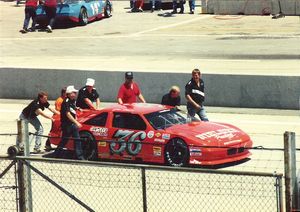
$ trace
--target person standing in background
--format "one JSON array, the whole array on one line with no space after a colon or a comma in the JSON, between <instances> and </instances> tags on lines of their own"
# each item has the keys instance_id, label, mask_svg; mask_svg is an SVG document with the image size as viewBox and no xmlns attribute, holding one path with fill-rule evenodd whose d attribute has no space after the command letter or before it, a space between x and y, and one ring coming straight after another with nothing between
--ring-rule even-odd
<instances>
[{"instance_id":1,"label":"person standing in background","mask_svg":"<svg viewBox=\"0 0 300 212\"><path fill-rule=\"evenodd\" d=\"M126 72L125 75L125 82L120 86L117 98L119 104L122 104L129 103L129 104L137 102L137 97L143 103L145 103L146 102L143 96L137 83L133 81L133 73L131 72Z\"/></svg>"},{"instance_id":2,"label":"person standing in background","mask_svg":"<svg viewBox=\"0 0 300 212\"><path fill-rule=\"evenodd\" d=\"M185 92L187 103L187 107L188 113L190 117L194 117L196 113L199 116L202 121L208 121L208 120L204 107L203 103L205 99L204 86L204 82L201 78L201 73L199 69L194 69L192 72L192 79L186 84L185 88Z\"/></svg>"},{"instance_id":3,"label":"person standing in background","mask_svg":"<svg viewBox=\"0 0 300 212\"><path fill-rule=\"evenodd\" d=\"M38 1L40 0L26 0L25 5L25 17L23 25L23 29L19 31L22 33L33 32L36 30L36 10L38 5ZM32 21L32 25L31 28L28 29L29 24L30 20L31 17Z\"/></svg>"},{"instance_id":4,"label":"person standing in background","mask_svg":"<svg viewBox=\"0 0 300 212\"><path fill-rule=\"evenodd\" d=\"M91 78L88 78L84 87L79 90L76 106L81 108L82 109L89 109L94 110L99 109L100 105L100 101L98 92L97 91L95 87L94 89L95 81L95 80ZM93 102L96 102L96 106L93 105Z\"/></svg>"}]
</instances>

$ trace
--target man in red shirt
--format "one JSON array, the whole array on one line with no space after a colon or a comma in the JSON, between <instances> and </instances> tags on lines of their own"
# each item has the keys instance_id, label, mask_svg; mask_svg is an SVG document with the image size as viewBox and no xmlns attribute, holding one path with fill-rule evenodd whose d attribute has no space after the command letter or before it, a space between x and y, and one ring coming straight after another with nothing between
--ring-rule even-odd
<instances>
[{"instance_id":1,"label":"man in red shirt","mask_svg":"<svg viewBox=\"0 0 300 212\"><path fill-rule=\"evenodd\" d=\"M26 0L25 5L25 17L23 27L23 29L19 31L24 34L30 31L35 31L36 21L36 11L38 3L38 0ZM29 21L30 23L30 18L32 18L32 27L29 29L28 30Z\"/></svg>"},{"instance_id":2,"label":"man in red shirt","mask_svg":"<svg viewBox=\"0 0 300 212\"><path fill-rule=\"evenodd\" d=\"M49 33L53 32L52 31L53 26L55 21L56 13L57 4L57 0L45 0L44 5L44 9L48 20L48 24L46 30ZM63 3L63 0L60 0L60 3Z\"/></svg>"},{"instance_id":3,"label":"man in red shirt","mask_svg":"<svg viewBox=\"0 0 300 212\"><path fill-rule=\"evenodd\" d=\"M131 72L126 72L125 75L125 82L120 86L117 98L118 99L118 103L121 104L129 103L129 104L137 102L137 97L138 97L140 101L144 103L146 102L141 92L137 83L133 81L133 73Z\"/></svg>"}]
</instances>

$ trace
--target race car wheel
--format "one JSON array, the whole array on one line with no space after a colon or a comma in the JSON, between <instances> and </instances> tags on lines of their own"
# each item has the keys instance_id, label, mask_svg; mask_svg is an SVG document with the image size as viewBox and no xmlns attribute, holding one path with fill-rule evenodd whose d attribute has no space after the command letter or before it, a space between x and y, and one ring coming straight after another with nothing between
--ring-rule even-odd
<instances>
[{"instance_id":1,"label":"race car wheel","mask_svg":"<svg viewBox=\"0 0 300 212\"><path fill-rule=\"evenodd\" d=\"M189 152L188 148L186 144L182 139L178 138L172 138L167 144L165 148L165 160L167 165L176 166L178 167L185 166L188 164L189 156Z\"/></svg>"},{"instance_id":2,"label":"race car wheel","mask_svg":"<svg viewBox=\"0 0 300 212\"><path fill-rule=\"evenodd\" d=\"M98 150L97 149L97 143L94 138L89 132L83 131L79 133L80 135L82 146L83 154L85 159L89 160L93 160L97 159Z\"/></svg>"},{"instance_id":3,"label":"race car wheel","mask_svg":"<svg viewBox=\"0 0 300 212\"><path fill-rule=\"evenodd\" d=\"M88 23L88 16L86 8L81 8L79 16L79 24L82 25L87 25Z\"/></svg>"},{"instance_id":4,"label":"race car wheel","mask_svg":"<svg viewBox=\"0 0 300 212\"><path fill-rule=\"evenodd\" d=\"M113 16L112 15L112 9L110 1L106 1L106 5L104 10L104 14L106 18Z\"/></svg>"}]
</instances>

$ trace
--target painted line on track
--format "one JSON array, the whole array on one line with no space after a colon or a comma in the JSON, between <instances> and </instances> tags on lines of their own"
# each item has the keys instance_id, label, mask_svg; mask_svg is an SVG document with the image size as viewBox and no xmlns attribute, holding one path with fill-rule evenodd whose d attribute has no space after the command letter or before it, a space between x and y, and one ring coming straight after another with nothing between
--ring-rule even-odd
<instances>
[{"instance_id":1,"label":"painted line on track","mask_svg":"<svg viewBox=\"0 0 300 212\"><path fill-rule=\"evenodd\" d=\"M191 19L184 21L183 21L176 23L163 26L156 27L151 29L145 30L132 34L134 36L139 36L139 35L151 32L156 31L163 29L166 29L175 27L186 24L194 22L199 20L206 19L210 18L210 16L203 16L199 17L196 18L192 19Z\"/></svg>"},{"instance_id":2,"label":"painted line on track","mask_svg":"<svg viewBox=\"0 0 300 212\"><path fill-rule=\"evenodd\" d=\"M141 36L144 37L185 37L198 38L203 37L203 38L207 37L222 38L233 38L237 37L244 38L242 37L253 38L266 39L271 38L275 39L277 38L288 39L292 38L300 39L300 36L292 35L276 35L272 36L264 35L266 36L252 34L254 35L220 35L198 34L152 34L148 32L153 32L158 30L163 29L174 27L169 25L167 26L163 26L161 27L143 31L132 34L118 35L107 35L89 36L90 39L113 39L132 38L136 38ZM23 37L7 38L9 37L0 38L0 41L24 41L33 40L31 41L38 40L36 41L43 40L67 40L82 39L86 39L86 36L64 36L59 37Z\"/></svg>"}]
</instances>

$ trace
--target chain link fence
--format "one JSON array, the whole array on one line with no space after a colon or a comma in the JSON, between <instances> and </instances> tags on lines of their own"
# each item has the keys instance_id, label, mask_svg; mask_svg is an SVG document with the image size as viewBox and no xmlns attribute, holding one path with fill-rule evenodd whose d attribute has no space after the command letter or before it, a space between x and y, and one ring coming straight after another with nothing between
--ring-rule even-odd
<instances>
[{"instance_id":1,"label":"chain link fence","mask_svg":"<svg viewBox=\"0 0 300 212\"><path fill-rule=\"evenodd\" d=\"M15 162L11 160L4 158L0 158L0 211L18 211L18 205L17 201L18 197L17 184L16 178L17 168Z\"/></svg>"},{"instance_id":2,"label":"chain link fence","mask_svg":"<svg viewBox=\"0 0 300 212\"><path fill-rule=\"evenodd\" d=\"M259 147L251 150L253 154L250 161L216 170L210 169L188 168L160 167L149 165L132 165L128 164L80 161L49 159L38 156L22 157L17 157L17 162L24 165L25 175L23 185L18 185L19 178L17 167L12 160L0 158L0 211L13 211L20 210L20 193L18 189L23 186L27 189L26 203L28 207L35 211L72 211L169 211L282 211L284 195L281 181L282 175L274 173L270 174L262 173L262 169L271 168L279 173L283 172L284 165L283 148L269 148ZM16 135L9 134L0 136L10 142L2 142L1 151L15 143ZM297 166L299 163L299 147L296 151ZM253 170L249 171L252 166Z\"/></svg>"},{"instance_id":3,"label":"chain link fence","mask_svg":"<svg viewBox=\"0 0 300 212\"><path fill-rule=\"evenodd\" d=\"M231 172L190 168L182 168L136 165L58 160L52 160L25 158L20 158L31 170L31 179L32 203L33 211L83 211L87 210L92 211L210 211L280 211L281 204L279 200L280 192L280 184L282 175L277 175L261 173Z\"/></svg>"}]
</instances>

